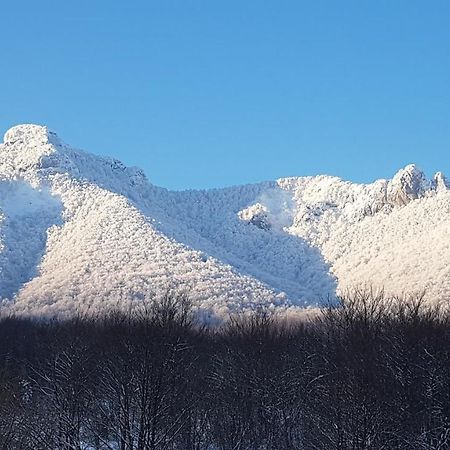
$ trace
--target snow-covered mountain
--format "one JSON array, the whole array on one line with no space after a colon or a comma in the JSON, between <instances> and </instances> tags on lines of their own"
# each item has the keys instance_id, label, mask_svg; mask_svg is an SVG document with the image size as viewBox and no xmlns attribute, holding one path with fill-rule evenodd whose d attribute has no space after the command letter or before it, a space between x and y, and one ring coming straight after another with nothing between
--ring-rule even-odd
<instances>
[{"instance_id":1,"label":"snow-covered mountain","mask_svg":"<svg viewBox=\"0 0 450 450\"><path fill-rule=\"evenodd\" d=\"M390 180L379 180L367 185L353 184L331 176L286 178L271 182L215 190L175 192L151 185L140 169L126 167L117 160L95 156L69 147L43 126L21 125L8 130L0 147L0 295L6 307L25 314L66 315L79 311L128 306L174 286L187 289L205 314L222 315L266 304L275 308L313 306L333 298L338 290L369 283L393 293L425 291L430 300L445 300L450 292L450 192L448 182L440 172L429 181L416 166L410 165L401 170Z\"/></svg>"}]
</instances>

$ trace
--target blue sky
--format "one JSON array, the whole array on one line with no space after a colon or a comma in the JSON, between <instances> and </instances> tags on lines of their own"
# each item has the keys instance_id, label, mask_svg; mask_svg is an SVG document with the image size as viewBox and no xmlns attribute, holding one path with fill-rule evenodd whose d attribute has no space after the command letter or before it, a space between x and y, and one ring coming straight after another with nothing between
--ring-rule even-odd
<instances>
[{"instance_id":1,"label":"blue sky","mask_svg":"<svg viewBox=\"0 0 450 450\"><path fill-rule=\"evenodd\" d=\"M130 165L141 166L153 183L173 189L219 187L295 175L334 174L359 183L389 177L402 166L414 161L430 175L437 169L450 173L450 1L405 1L337 1L169 0L157 1L4 1L1 6L0 45L0 131L19 123L45 123L70 144L95 153L112 155Z\"/></svg>"}]
</instances>

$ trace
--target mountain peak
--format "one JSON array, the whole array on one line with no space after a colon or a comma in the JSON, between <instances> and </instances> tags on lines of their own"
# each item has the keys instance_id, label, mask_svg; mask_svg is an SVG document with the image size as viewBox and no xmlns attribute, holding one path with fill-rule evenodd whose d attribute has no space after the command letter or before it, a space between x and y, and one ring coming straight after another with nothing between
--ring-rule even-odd
<instances>
[{"instance_id":1,"label":"mountain peak","mask_svg":"<svg viewBox=\"0 0 450 450\"><path fill-rule=\"evenodd\" d=\"M436 191L440 192L441 191L445 191L449 189L450 187L450 183L446 177L443 173L439 171L440 172L436 172L433 178L433 181Z\"/></svg>"},{"instance_id":2,"label":"mountain peak","mask_svg":"<svg viewBox=\"0 0 450 450\"><path fill-rule=\"evenodd\" d=\"M146 190L150 184L141 169L134 167L127 167L117 160L112 158L97 156L72 147L65 144L56 134L44 126L29 124L15 126L4 134L4 143L0 145L0 178L22 178L37 185L48 181L48 177L58 173L74 179L88 181L95 185L128 195L132 198L136 195L140 195L140 189Z\"/></svg>"},{"instance_id":3,"label":"mountain peak","mask_svg":"<svg viewBox=\"0 0 450 450\"><path fill-rule=\"evenodd\" d=\"M0 145L0 174L7 177L16 176L20 176L30 180L36 181L38 172L42 169L52 168L62 168L66 171L73 166L66 154L65 147L56 134L44 126L29 124L14 126L6 132L4 136L4 143Z\"/></svg>"},{"instance_id":4,"label":"mountain peak","mask_svg":"<svg viewBox=\"0 0 450 450\"><path fill-rule=\"evenodd\" d=\"M389 195L393 203L403 205L408 203L412 200L417 199L425 195L425 193L432 188L432 184L426 177L423 171L415 164L410 164L398 171L392 179Z\"/></svg>"},{"instance_id":5,"label":"mountain peak","mask_svg":"<svg viewBox=\"0 0 450 450\"><path fill-rule=\"evenodd\" d=\"M394 176L392 181L409 180L417 180L419 181L426 178L425 177L424 172L415 164L412 163L407 165L403 168L398 171Z\"/></svg>"},{"instance_id":6,"label":"mountain peak","mask_svg":"<svg viewBox=\"0 0 450 450\"><path fill-rule=\"evenodd\" d=\"M30 144L51 144L55 145L60 143L59 139L55 133L49 130L46 126L42 126L33 124L20 124L9 129L4 136L4 144L11 145L20 142Z\"/></svg>"}]
</instances>

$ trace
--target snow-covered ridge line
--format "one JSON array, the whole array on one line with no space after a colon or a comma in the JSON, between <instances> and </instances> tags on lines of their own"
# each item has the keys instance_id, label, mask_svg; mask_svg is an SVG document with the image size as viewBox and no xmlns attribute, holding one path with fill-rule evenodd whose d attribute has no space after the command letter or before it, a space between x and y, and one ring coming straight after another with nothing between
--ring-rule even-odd
<instances>
[{"instance_id":1,"label":"snow-covered ridge line","mask_svg":"<svg viewBox=\"0 0 450 450\"><path fill-rule=\"evenodd\" d=\"M140 169L127 167L115 159L96 156L70 147L44 126L20 125L7 131L0 147L0 296L15 310L26 314L65 315L87 309L96 310L113 306L128 307L173 285L188 288L205 315L225 315L232 311L251 309L262 303L274 308L314 306L333 298L337 292L355 284L368 283L382 286L392 293L427 289L429 298L435 300L445 298L449 292L450 197L449 183L440 171L430 180L414 165L408 165L389 180L378 180L370 184L356 184L329 176L283 178L276 181L214 190L174 192L152 185Z\"/></svg>"}]
</instances>

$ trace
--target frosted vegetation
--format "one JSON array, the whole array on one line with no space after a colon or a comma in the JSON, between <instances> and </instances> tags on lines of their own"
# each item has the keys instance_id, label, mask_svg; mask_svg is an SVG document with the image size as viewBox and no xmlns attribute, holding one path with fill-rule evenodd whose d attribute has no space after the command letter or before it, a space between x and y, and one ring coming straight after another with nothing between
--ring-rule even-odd
<instances>
[{"instance_id":1,"label":"frosted vegetation","mask_svg":"<svg viewBox=\"0 0 450 450\"><path fill-rule=\"evenodd\" d=\"M22 124L8 131L0 148L0 297L6 307L27 315L65 316L86 311L96 312L110 307L133 308L136 302L159 295L170 287L181 287L187 290L205 318L225 316L231 312L250 310L262 305L272 308L291 310L301 307L313 307L335 299L336 294L356 285L367 284L383 288L390 294L425 291L427 300L440 301L448 297L450 289L450 192L445 177L439 172L429 181L415 165L406 166L390 180L379 180L367 185L355 184L330 176L288 178L258 184L204 191L175 192L151 185L140 169L125 166L117 160L95 156L69 147L44 127Z\"/></svg>"}]
</instances>

